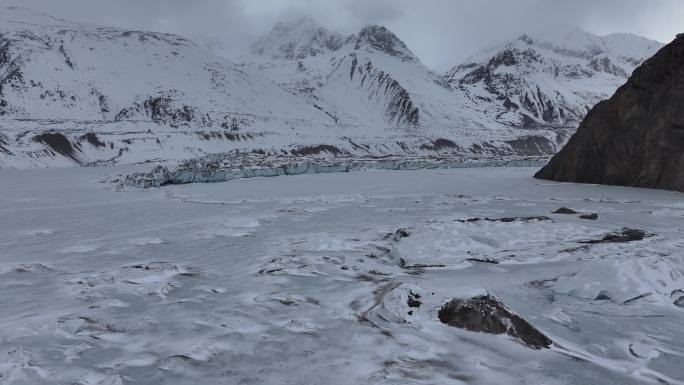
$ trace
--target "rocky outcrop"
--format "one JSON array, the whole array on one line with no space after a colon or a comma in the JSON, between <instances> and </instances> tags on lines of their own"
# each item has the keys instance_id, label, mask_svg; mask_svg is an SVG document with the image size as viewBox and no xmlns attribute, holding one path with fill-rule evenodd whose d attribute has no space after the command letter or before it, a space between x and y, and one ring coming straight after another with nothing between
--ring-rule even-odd
<instances>
[{"instance_id":1,"label":"rocky outcrop","mask_svg":"<svg viewBox=\"0 0 684 385\"><path fill-rule=\"evenodd\" d=\"M378 100L384 104L386 121L398 126L418 126L420 117L420 111L413 101L408 90L404 87L388 73L374 66L370 60L366 61L365 65L359 65L356 55L352 56L351 80L354 80L354 73L358 72L359 76L357 78L361 88L367 92L368 98Z\"/></svg>"},{"instance_id":2,"label":"rocky outcrop","mask_svg":"<svg viewBox=\"0 0 684 385\"><path fill-rule=\"evenodd\" d=\"M358 50L365 46L368 46L374 49L394 57L396 57L404 61L414 60L416 58L413 54L402 40L398 38L395 34L383 26L371 25L363 28L359 34L356 42L355 49Z\"/></svg>"},{"instance_id":3,"label":"rocky outcrop","mask_svg":"<svg viewBox=\"0 0 684 385\"><path fill-rule=\"evenodd\" d=\"M590 112L568 144L541 170L536 174L537 178L569 182L592 183L666 189L684 191L684 101L684 35L680 34L676 39L637 69L627 83L619 89L612 98L599 104Z\"/></svg>"},{"instance_id":4,"label":"rocky outcrop","mask_svg":"<svg viewBox=\"0 0 684 385\"><path fill-rule=\"evenodd\" d=\"M550 339L522 318L508 310L503 304L494 297L489 295L484 295L468 299L454 299L446 304L439 310L438 317L441 322L447 325L471 331L493 334L506 334L518 340L530 348L536 349L549 348L552 343Z\"/></svg>"},{"instance_id":5,"label":"rocky outcrop","mask_svg":"<svg viewBox=\"0 0 684 385\"><path fill-rule=\"evenodd\" d=\"M44 145L55 153L59 154L72 159L78 162L77 148L64 134L57 132L47 132L33 137L33 141Z\"/></svg>"},{"instance_id":6,"label":"rocky outcrop","mask_svg":"<svg viewBox=\"0 0 684 385\"><path fill-rule=\"evenodd\" d=\"M18 62L18 58L13 58L10 52L10 41L4 38L0 32L0 116L1 116L18 109L8 105L5 89L9 87L16 88L20 87L23 80L23 76Z\"/></svg>"}]
</instances>

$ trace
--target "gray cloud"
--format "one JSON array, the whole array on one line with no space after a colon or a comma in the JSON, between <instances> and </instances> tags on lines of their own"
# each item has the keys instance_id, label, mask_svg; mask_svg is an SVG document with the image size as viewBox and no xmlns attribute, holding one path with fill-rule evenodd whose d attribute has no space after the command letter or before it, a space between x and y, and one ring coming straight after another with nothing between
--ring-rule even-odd
<instances>
[{"instance_id":1,"label":"gray cloud","mask_svg":"<svg viewBox=\"0 0 684 385\"><path fill-rule=\"evenodd\" d=\"M253 39L267 31L276 21L309 14L323 25L347 33L355 32L365 24L382 24L393 30L430 67L442 69L458 63L474 52L528 31L540 30L562 24L575 25L596 33L629 32L665 42L670 41L677 32L684 32L684 0L407 0L115 0L0 0L0 5L19 5L43 11L66 19L132 28L176 33L188 36L214 36L225 43L230 53L236 56L245 50Z\"/></svg>"}]
</instances>

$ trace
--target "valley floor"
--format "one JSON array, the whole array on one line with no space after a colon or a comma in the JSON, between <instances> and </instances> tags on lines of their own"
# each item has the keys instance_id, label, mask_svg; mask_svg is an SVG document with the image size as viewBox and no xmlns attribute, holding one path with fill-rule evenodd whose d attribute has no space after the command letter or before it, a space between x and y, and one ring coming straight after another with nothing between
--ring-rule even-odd
<instances>
[{"instance_id":1,"label":"valley floor","mask_svg":"<svg viewBox=\"0 0 684 385\"><path fill-rule=\"evenodd\" d=\"M244 179L227 182L117 191L116 185L98 182L106 175L131 171L118 168L69 168L0 172L0 383L5 384L464 384L684 384L684 195L672 192L536 181L533 168L494 168L367 172ZM447 301L486 293L493 295L555 342L550 349L533 350L507 336L471 332L440 324L436 313ZM604 242L604 236L626 227L646 231L645 240ZM578 215L551 214L561 206L599 215L597 220L580 219Z\"/></svg>"}]
</instances>

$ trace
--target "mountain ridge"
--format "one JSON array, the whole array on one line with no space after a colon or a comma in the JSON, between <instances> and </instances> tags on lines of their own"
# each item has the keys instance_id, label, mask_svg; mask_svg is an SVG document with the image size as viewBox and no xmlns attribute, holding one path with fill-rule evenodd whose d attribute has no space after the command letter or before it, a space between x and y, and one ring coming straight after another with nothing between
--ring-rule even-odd
<instances>
[{"instance_id":1,"label":"mountain ridge","mask_svg":"<svg viewBox=\"0 0 684 385\"><path fill-rule=\"evenodd\" d=\"M461 91L482 108L483 113L507 125L526 127L544 126L573 127L579 123L591 106L609 96L620 85L624 82L638 64L653 54L663 44L634 35L614 34L603 36L594 35L577 28L562 28L540 36L524 34L513 40L477 53L463 63L454 67L443 75L443 81L449 87ZM636 53L627 51L631 47Z\"/></svg>"},{"instance_id":2,"label":"mountain ridge","mask_svg":"<svg viewBox=\"0 0 684 385\"><path fill-rule=\"evenodd\" d=\"M450 85L445 76L429 69L391 30L381 26L365 26L357 34L344 35L324 28L311 19L288 24L283 22L253 44L253 53L237 64L211 53L212 43L199 44L177 35L112 28L64 21L20 8L0 15L0 124L4 151L0 158L0 167L29 167L57 165L129 163L148 161L178 161L207 154L234 151L263 153L268 155L309 153L308 146L321 156L456 156L460 157L552 155L572 133L572 127L550 123L530 113L533 124L517 124L514 114L498 115L497 108L520 109L520 100L507 101L496 94L482 95ZM551 84L549 92L563 91L559 84ZM506 65L506 52L497 54ZM611 89L609 84L597 93ZM481 86L479 79L470 85ZM510 57L519 61L517 52ZM495 92L509 92L495 87Z\"/></svg>"}]
</instances>

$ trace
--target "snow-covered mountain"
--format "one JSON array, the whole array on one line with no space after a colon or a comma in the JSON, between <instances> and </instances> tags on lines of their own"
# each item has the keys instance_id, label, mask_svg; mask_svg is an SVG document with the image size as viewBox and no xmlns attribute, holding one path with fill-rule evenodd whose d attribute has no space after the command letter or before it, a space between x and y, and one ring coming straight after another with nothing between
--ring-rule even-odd
<instances>
[{"instance_id":1,"label":"snow-covered mountain","mask_svg":"<svg viewBox=\"0 0 684 385\"><path fill-rule=\"evenodd\" d=\"M299 96L303 97L328 114L340 125L403 127L416 126L419 122L419 110L414 99L419 97L416 93L410 94L403 84L412 77L414 82L425 81L437 85L438 78L425 68L403 42L387 29L379 26L367 26L357 35L346 36L328 31L309 18L302 18L289 23L280 23L268 34L257 41L252 48L253 56L245 58L246 65L272 79Z\"/></svg>"},{"instance_id":2,"label":"snow-covered mountain","mask_svg":"<svg viewBox=\"0 0 684 385\"><path fill-rule=\"evenodd\" d=\"M345 36L339 33L332 32L319 25L311 17L303 17L289 23L279 23L266 35L256 41L252 47L252 51L258 55L264 55L274 59L304 59L311 56L316 56L332 52L339 49L353 38L352 36Z\"/></svg>"},{"instance_id":3,"label":"snow-covered mountain","mask_svg":"<svg viewBox=\"0 0 684 385\"><path fill-rule=\"evenodd\" d=\"M513 128L489 118L477 110L478 105L459 92L445 86L443 77L427 68L396 34L381 26L366 26L356 34L345 36L333 33L317 25L310 18L278 25L267 35L255 43L251 55L243 59L244 65L260 73L308 101L331 117L341 127L361 129L365 136L391 136L370 151L416 154L426 151L456 153L465 156L492 155L541 155L555 152L559 142L557 132Z\"/></svg>"},{"instance_id":4,"label":"snow-covered mountain","mask_svg":"<svg viewBox=\"0 0 684 385\"><path fill-rule=\"evenodd\" d=\"M211 55L191 41L175 35L125 30L71 23L19 8L9 8L0 19L3 77L2 107L0 114L6 118L31 119L108 120L150 120L176 127L192 124L201 127L218 127L236 117L247 116L283 120L307 118L325 120L323 116L267 79L244 71L235 65Z\"/></svg>"},{"instance_id":5,"label":"snow-covered mountain","mask_svg":"<svg viewBox=\"0 0 684 385\"><path fill-rule=\"evenodd\" d=\"M21 8L7 8L0 13L0 114L4 155L0 164L21 166L25 162L41 164L83 163L116 158L123 162L163 158L186 158L198 153L223 151L232 148L223 142L257 138L260 131L291 135L292 127L319 129L334 122L326 115L267 79L211 54L191 41L175 35L117 29L69 22Z\"/></svg>"},{"instance_id":6,"label":"snow-covered mountain","mask_svg":"<svg viewBox=\"0 0 684 385\"><path fill-rule=\"evenodd\" d=\"M633 35L617 34L600 37L575 28L562 27L531 37L527 35L480 53L444 74L437 74L429 70L396 35L382 26L367 26L357 34L346 36L329 31L308 18L279 24L253 46L252 55L244 59L246 65L308 100L335 119L338 124L401 129L430 138L432 142L446 144L450 150L472 155L523 153L536 155L554 153L573 131L578 123L595 103L608 97L622 84L637 65L661 48L662 44Z\"/></svg>"},{"instance_id":7,"label":"snow-covered mountain","mask_svg":"<svg viewBox=\"0 0 684 385\"><path fill-rule=\"evenodd\" d=\"M523 35L516 39L478 54L444 74L444 83L455 91L465 95L489 118L507 125L522 127L558 126L574 128L597 102L610 96L618 87L624 83L636 67L662 47L661 43L630 34L613 34L605 36L596 36L580 29L561 27L533 35Z\"/></svg>"},{"instance_id":8,"label":"snow-covered mountain","mask_svg":"<svg viewBox=\"0 0 684 385\"><path fill-rule=\"evenodd\" d=\"M345 35L327 30L308 18L277 24L272 31L254 43L250 54L235 64L212 52L216 47L174 35L120 29L65 21L22 8L7 8L0 12L0 167L21 167L179 160L221 152L239 151L270 155L380 156L393 155L511 156L546 155L556 152L572 131L572 123L579 119L590 105L612 93L629 71L659 45L627 34L600 38L585 33L586 42L568 34L543 42L525 38L483 54L444 75L429 70L396 34L381 26L367 26L356 34Z\"/></svg>"}]
</instances>

